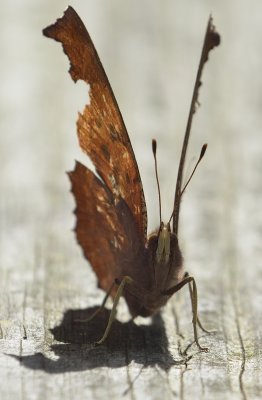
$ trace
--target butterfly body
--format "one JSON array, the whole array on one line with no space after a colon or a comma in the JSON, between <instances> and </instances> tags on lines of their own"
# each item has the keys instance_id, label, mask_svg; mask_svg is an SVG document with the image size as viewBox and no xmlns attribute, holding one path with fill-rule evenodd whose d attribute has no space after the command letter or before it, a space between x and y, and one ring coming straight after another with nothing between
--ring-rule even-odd
<instances>
[{"instance_id":1,"label":"butterfly body","mask_svg":"<svg viewBox=\"0 0 262 400\"><path fill-rule=\"evenodd\" d=\"M118 278L119 282L126 275L132 278L134 283L126 287L123 294L133 317L139 315L144 317L152 315L158 311L163 306L164 306L170 297L164 293L173 287L183 280L184 272L181 253L176 235L170 231L170 225L161 224L159 229L150 235L143 251L130 243L131 247L129 253L134 257L122 259L121 268L124 274ZM167 247L169 251L167 255L165 251Z\"/></svg>"}]
</instances>

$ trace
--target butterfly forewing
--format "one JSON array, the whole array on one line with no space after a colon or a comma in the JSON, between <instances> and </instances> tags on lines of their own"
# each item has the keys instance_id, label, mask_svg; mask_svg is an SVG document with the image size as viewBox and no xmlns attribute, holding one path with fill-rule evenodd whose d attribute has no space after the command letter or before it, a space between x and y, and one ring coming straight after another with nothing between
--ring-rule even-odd
<instances>
[{"instance_id":1,"label":"butterfly forewing","mask_svg":"<svg viewBox=\"0 0 262 400\"><path fill-rule=\"evenodd\" d=\"M82 149L92 160L97 172L111 192L113 199L112 207L123 199L131 211L137 227L137 234L144 244L146 240L147 220L146 207L140 175L130 141L119 109L106 75L90 37L80 18L72 7L68 7L62 18L58 19L55 24L48 27L43 31L45 35L62 43L64 51L70 61L70 73L74 82L80 79L90 85L90 103L85 106L83 113L79 115L77 125L79 142ZM103 236L103 227L99 233ZM79 203L77 196L74 191L77 203ZM96 203L97 198L95 193L94 203ZM81 243L85 253L88 252ZM87 226L88 233L92 234ZM77 221L77 226L82 222ZM82 218L78 214L77 219Z\"/></svg>"}]
</instances>

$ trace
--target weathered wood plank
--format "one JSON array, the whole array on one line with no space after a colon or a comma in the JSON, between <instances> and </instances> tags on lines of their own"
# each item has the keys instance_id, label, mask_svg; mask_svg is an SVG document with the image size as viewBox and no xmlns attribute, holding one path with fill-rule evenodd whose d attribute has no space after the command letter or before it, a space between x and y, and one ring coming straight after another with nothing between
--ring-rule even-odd
<instances>
[{"instance_id":1,"label":"weathered wood plank","mask_svg":"<svg viewBox=\"0 0 262 400\"><path fill-rule=\"evenodd\" d=\"M198 282L200 318L215 334L201 334L200 342L210 348L209 354L199 353L194 345L190 346L187 358L181 354L193 340L188 290L179 293L153 321L140 319L135 323L130 321L124 301L120 304L117 320L107 343L98 349L89 344L102 333L108 314L108 310L89 325L73 321L87 315L102 302L103 292L97 289L94 275L82 256L71 231L74 221L72 210L74 206L64 171L72 168L74 158L86 159L79 152L75 131L76 112L86 102L86 90L79 85L74 86L66 72L68 64L60 49L41 36L41 29L61 14L66 5L28 2L14 5L6 2L2 7L0 28L1 76L0 197L0 399L78 399L82 398L171 399L260 399L262 389L261 366L261 242L262 220L260 208L262 189L261 96L262 90L260 42L262 33L260 2L222 1L200 6L187 1L183 3L147 1L134 7L133 1L103 1L98 3L72 4L82 17L95 41L124 115L141 171L148 206L151 229L159 222L156 211L157 197L150 143L152 137L157 137L159 145L158 159L165 218L169 216L173 198L177 162L206 20L211 8L217 26L222 34L222 45L214 54L204 74L204 85L200 97L202 105L194 124L188 164L206 140L209 144L207 154L183 201L181 220L181 245L187 266Z\"/></svg>"}]
</instances>

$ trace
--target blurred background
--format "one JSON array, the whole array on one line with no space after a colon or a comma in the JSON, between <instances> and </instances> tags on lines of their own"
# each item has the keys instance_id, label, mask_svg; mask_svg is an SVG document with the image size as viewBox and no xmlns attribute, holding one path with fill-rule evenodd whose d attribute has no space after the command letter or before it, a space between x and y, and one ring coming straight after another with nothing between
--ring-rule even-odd
<instances>
[{"instance_id":1,"label":"blurred background","mask_svg":"<svg viewBox=\"0 0 262 400\"><path fill-rule=\"evenodd\" d=\"M233 239L238 251L255 268L260 250L261 218L260 205L261 185L262 79L261 70L262 48L261 1L225 1L151 1L136 2L127 0L97 1L86 0L70 2L83 20L95 44L116 96L128 130L140 170L147 202L150 232L158 223L158 205L151 144L153 136L158 142L158 159L164 219L169 218L172 208L178 163L194 82L208 16L212 13L215 24L222 37L222 45L213 52L203 74L203 86L200 92L201 106L194 119L186 170L188 176L203 142L209 144L207 153L184 198L180 226L182 246L190 257L200 257L199 262L210 257L206 273L212 269L211 263L219 264L221 260L214 259L228 234ZM0 29L1 37L1 117L0 121L1 159L0 179L1 197L1 269L6 272L21 258L33 263L34 247L46 240L46 233L51 231L58 240L67 237L71 252L76 247L71 229L75 222L72 213L74 205L65 171L72 169L76 158L88 162L78 148L75 124L78 111L82 110L88 98L87 88L79 82L75 85L68 74L68 61L58 44L42 36L42 29L61 15L67 6L65 1L28 1L6 2L2 4Z\"/></svg>"},{"instance_id":2,"label":"blurred background","mask_svg":"<svg viewBox=\"0 0 262 400\"><path fill-rule=\"evenodd\" d=\"M184 199L181 220L182 239L203 229L210 230L209 241L217 226L225 214L224 198L232 209L235 235L240 236L242 251L256 250L260 241L257 234L261 232L260 201L258 195L261 191L261 127L262 81L261 72L262 36L261 19L262 6L260 1L252 1L252 5L244 1L176 1L172 0L135 2L130 0L94 1L87 0L70 2L83 20L95 44L116 96L126 124L136 156L144 186L149 218L149 230L153 230L158 223L156 187L151 149L151 138L158 140L158 159L164 218L169 218L172 208L178 162L198 63L208 16L212 13L214 22L222 37L222 45L211 54L211 61L206 65L200 97L201 106L194 119L186 170L188 176L203 142L209 142L208 151ZM17 257L26 247L24 224L35 221L55 224L56 235L66 235L75 222L72 213L73 203L65 171L73 168L74 159L86 160L79 150L76 135L75 123L78 111L82 110L88 98L87 88L79 82L75 85L67 73L68 61L58 44L43 37L41 31L63 13L68 4L64 1L27 1L3 2L1 14L1 61L0 68L2 80L0 95L1 109L0 131L1 151L0 185L1 189L2 240L1 257L17 250ZM7 233L14 221L15 231ZM12 251L6 241L16 245Z\"/></svg>"}]
</instances>

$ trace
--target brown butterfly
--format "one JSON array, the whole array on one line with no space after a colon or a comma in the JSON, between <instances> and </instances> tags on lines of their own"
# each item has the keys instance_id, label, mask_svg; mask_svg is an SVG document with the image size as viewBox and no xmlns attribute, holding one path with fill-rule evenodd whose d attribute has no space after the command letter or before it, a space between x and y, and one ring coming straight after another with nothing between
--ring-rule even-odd
<instances>
[{"instance_id":1,"label":"brown butterfly","mask_svg":"<svg viewBox=\"0 0 262 400\"><path fill-rule=\"evenodd\" d=\"M110 317L104 335L97 343L101 344L107 337L116 313L116 309L120 296L124 296L132 316L150 316L159 310L171 296L185 285L189 284L192 305L194 336L196 343L201 350L207 350L199 345L197 333L197 324L203 329L197 314L197 291L194 278L184 272L181 253L178 242L178 226L181 197L187 185L182 189L182 178L191 125L197 103L202 71L210 50L219 45L220 37L215 28L210 17L208 22L183 144L177 179L173 212L169 222L165 224L161 221L159 228L147 238L147 213L142 184L136 160L123 119L107 77L91 39L82 21L72 7L68 7L63 16L54 23L43 30L44 35L62 43L63 49L70 62L70 75L75 82L80 79L90 86L90 104L86 105L77 122L78 141L82 149L91 159L96 169L96 174L78 161L69 176L72 184L72 192L76 201L76 236L85 256L92 266L98 278L98 285L107 292L102 308L110 295L115 297ZM204 144L199 159L189 180L193 174L206 149ZM153 140L153 150L156 163L156 142ZM169 223L173 217L173 230Z\"/></svg>"}]
</instances>

